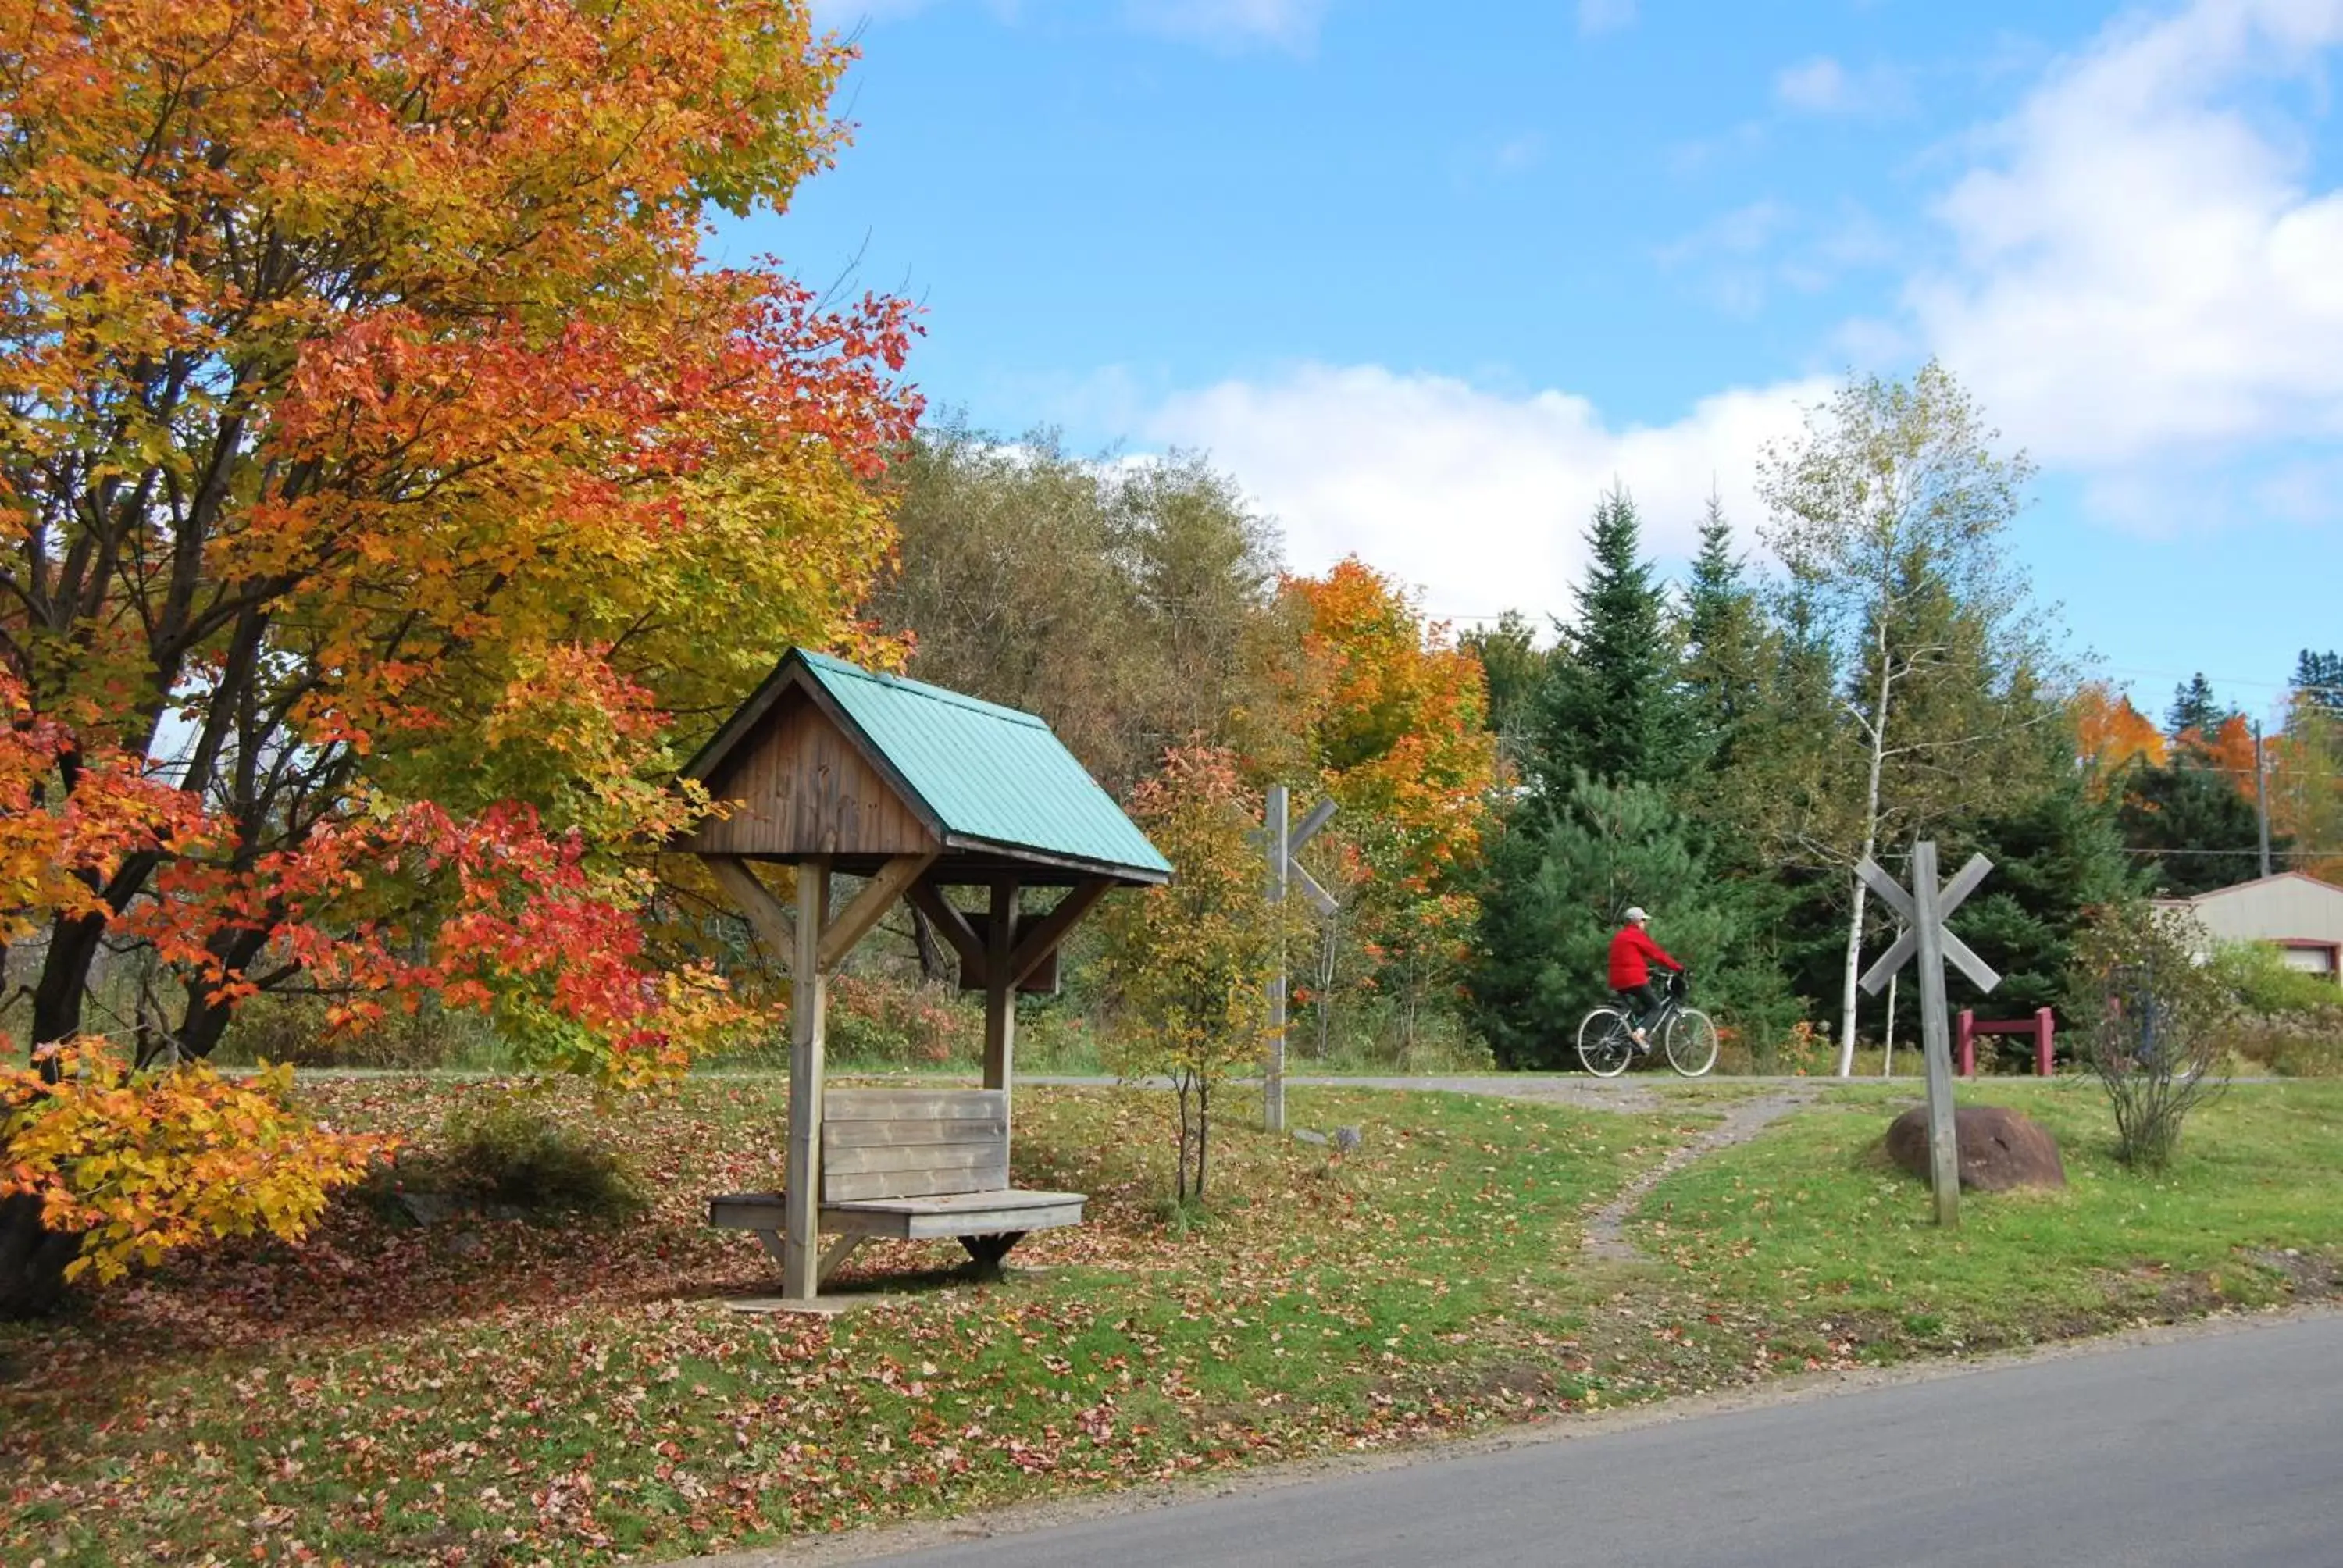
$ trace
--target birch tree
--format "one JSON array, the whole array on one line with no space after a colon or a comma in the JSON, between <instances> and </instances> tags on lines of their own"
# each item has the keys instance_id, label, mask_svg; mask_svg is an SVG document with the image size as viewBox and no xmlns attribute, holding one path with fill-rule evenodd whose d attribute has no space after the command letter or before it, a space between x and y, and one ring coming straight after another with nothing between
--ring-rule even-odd
<instances>
[{"instance_id":1,"label":"birch tree","mask_svg":"<svg viewBox=\"0 0 2343 1568\"><path fill-rule=\"evenodd\" d=\"M1840 1002L1839 1074L1851 1074L1867 896L1851 867L1887 842L1992 802L2013 782L1988 764L2002 739L2049 715L2036 689L2046 656L2022 578L2005 556L2004 540L2033 468L2023 454L2002 454L1971 397L1933 360L1907 383L1857 377L1810 415L1802 437L1766 450L1759 487L1769 515L1761 535L1785 566L1793 595L1838 674L1838 722L1830 733L1799 739L1815 747L1783 828L1797 857L1848 875L1849 899Z\"/></svg>"}]
</instances>

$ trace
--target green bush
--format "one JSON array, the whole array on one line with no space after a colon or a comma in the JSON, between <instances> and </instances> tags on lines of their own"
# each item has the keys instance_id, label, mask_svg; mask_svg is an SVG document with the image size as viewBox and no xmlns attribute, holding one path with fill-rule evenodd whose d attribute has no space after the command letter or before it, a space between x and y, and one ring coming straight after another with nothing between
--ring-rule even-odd
<instances>
[{"instance_id":1,"label":"green bush","mask_svg":"<svg viewBox=\"0 0 2343 1568\"><path fill-rule=\"evenodd\" d=\"M638 1175L621 1157L595 1142L584 1131L558 1120L544 1108L524 1098L508 1098L485 1109L462 1108L451 1113L443 1126L443 1150L437 1163L451 1192L483 1204L508 1205L538 1213L576 1213L608 1219L631 1218L649 1208L649 1195Z\"/></svg>"},{"instance_id":2,"label":"green bush","mask_svg":"<svg viewBox=\"0 0 2343 1568\"><path fill-rule=\"evenodd\" d=\"M2265 942L2225 942L2216 948L2211 965L2215 976L2240 1009L2255 1015L2315 1013L2343 1010L2343 990L2333 979L2292 968L2279 949Z\"/></svg>"},{"instance_id":3,"label":"green bush","mask_svg":"<svg viewBox=\"0 0 2343 1568\"><path fill-rule=\"evenodd\" d=\"M241 1003L213 1060L221 1065L242 1066L266 1061L307 1068L347 1068L417 1070L459 1065L493 1065L500 1052L488 1022L475 1013L449 1011L428 1001L411 1013L395 1009L377 1022L336 1030L327 1022L327 998L263 993Z\"/></svg>"}]
</instances>

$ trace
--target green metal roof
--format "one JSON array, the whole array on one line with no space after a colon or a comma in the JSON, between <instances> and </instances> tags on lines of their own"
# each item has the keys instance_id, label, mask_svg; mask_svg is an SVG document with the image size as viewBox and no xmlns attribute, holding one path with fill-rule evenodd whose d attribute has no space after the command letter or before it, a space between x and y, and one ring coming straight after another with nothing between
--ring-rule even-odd
<instances>
[{"instance_id":1,"label":"green metal roof","mask_svg":"<svg viewBox=\"0 0 2343 1568\"><path fill-rule=\"evenodd\" d=\"M1040 718L924 683L870 671L828 656L800 648L790 650L761 690L686 771L704 778L745 734L797 665L846 717L882 763L900 779L952 844L970 840L1121 869L1153 882L1170 875L1172 867Z\"/></svg>"}]
</instances>

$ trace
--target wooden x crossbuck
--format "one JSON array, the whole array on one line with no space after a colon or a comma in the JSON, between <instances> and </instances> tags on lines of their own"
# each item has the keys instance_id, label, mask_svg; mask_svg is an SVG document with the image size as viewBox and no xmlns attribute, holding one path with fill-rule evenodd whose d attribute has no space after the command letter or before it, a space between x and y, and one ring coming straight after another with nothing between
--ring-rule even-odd
<instances>
[{"instance_id":1,"label":"wooden x crossbuck","mask_svg":"<svg viewBox=\"0 0 2343 1568\"><path fill-rule=\"evenodd\" d=\"M1905 930L1860 978L1865 991L1875 995L1903 965L1917 958L1930 1133L1931 1166L1937 1223L1947 1228L1958 1225L1958 1151L1952 1083L1950 1031L1943 968L1949 961L1982 990L1990 991L1999 984L1999 975L1945 926L1945 920L1984 880L1993 865L1984 855L1974 855L1949 884L1937 885L1937 847L1932 839L1915 842L1911 858L1912 887L1909 891L1867 857L1857 867L1857 875L1904 920Z\"/></svg>"}]
</instances>

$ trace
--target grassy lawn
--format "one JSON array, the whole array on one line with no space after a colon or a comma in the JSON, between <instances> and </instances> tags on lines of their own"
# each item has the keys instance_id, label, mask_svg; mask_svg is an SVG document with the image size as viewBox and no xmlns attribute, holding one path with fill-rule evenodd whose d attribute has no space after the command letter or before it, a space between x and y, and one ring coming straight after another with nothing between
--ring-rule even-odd
<instances>
[{"instance_id":1,"label":"grassy lawn","mask_svg":"<svg viewBox=\"0 0 2343 1568\"><path fill-rule=\"evenodd\" d=\"M1363 1127L1364 1147L1345 1160L1246 1131L1235 1101L1219 1133L1213 1211L1202 1221L1168 1219L1168 1101L1109 1090L1031 1090L1019 1096L1018 1181L1091 1193L1091 1224L1031 1238L1000 1284L964 1279L954 1243L867 1246L840 1282L900 1287L892 1299L838 1319L739 1316L717 1298L778 1288L755 1239L703 1227L707 1192L776 1184L784 1132L778 1081L695 1081L670 1104L630 1107L603 1121L664 1192L649 1219L619 1227L484 1221L403 1230L351 1202L303 1250L260 1248L171 1265L64 1328L0 1330L0 1563L344 1561L374 1563L652 1560L787 1533L1421 1436L1567 1407L1587 1392L1548 1329L1560 1326L1579 1216L1703 1124L1697 1113L1622 1117L1446 1096L1295 1090L1296 1124ZM458 1101L501 1092L487 1081L366 1080L319 1082L310 1091L338 1122L427 1133ZM595 1115L584 1095L562 1093L568 1114Z\"/></svg>"},{"instance_id":2,"label":"grassy lawn","mask_svg":"<svg viewBox=\"0 0 2343 1568\"><path fill-rule=\"evenodd\" d=\"M2190 1129L2181 1166L2161 1185L2109 1165L2103 1109L2089 1084L1996 1083L1963 1092L2024 1105L2060 1135L2075 1187L2065 1197L1971 1198L1957 1238L1930 1229L1924 1188L1867 1152L1909 1091L1845 1090L1661 1183L1632 1230L1650 1261L1595 1267L1577 1252L1582 1217L1714 1119L1690 1091L1635 1116L1437 1094L1294 1089L1298 1126L1360 1125L1365 1144L1346 1161L1250 1132L1233 1104L1217 1142L1214 1205L1202 1220L1166 1212L1168 1104L1125 1091L1031 1088L1019 1096L1018 1181L1091 1193L1091 1223L1030 1239L1001 1282L969 1279L951 1243L866 1247L840 1282L886 1297L840 1319L739 1316L719 1300L776 1287L755 1240L699 1223L708 1191L774 1185L783 1136L777 1081L695 1080L674 1101L608 1111L564 1089L553 1102L628 1151L662 1192L651 1215L623 1225L459 1221L418 1231L352 1201L301 1251L259 1247L173 1263L60 1327L0 1329L0 1562L495 1563L652 1561L793 1533L1438 1435L1834 1364L1979 1348L2328 1289L2343 1230L2343 1084L2242 1087ZM334 1120L428 1136L453 1105L506 1091L488 1080L323 1081L309 1090Z\"/></svg>"},{"instance_id":3,"label":"grassy lawn","mask_svg":"<svg viewBox=\"0 0 2343 1568\"><path fill-rule=\"evenodd\" d=\"M1886 1361L2057 1339L2230 1307L2255 1308L2333 1292L2343 1255L2343 1085L2321 1081L2239 1085L2190 1121L2175 1167L2161 1178L2137 1174L2114 1162L2106 1101L2089 1079L1991 1081L1960 1088L1962 1102L2009 1104L2041 1121L2060 1141L2070 1186L2064 1193L1964 1194L1960 1231L1944 1235L1931 1224L1925 1185L1885 1163L1878 1138L1894 1113L1920 1101L1913 1090L1865 1086L1826 1091L1824 1102L1664 1181L1643 1203L1634 1233L1645 1251L1666 1261L1672 1298L1706 1306L1695 1335L1715 1338L1735 1358L1750 1353L1750 1327L1766 1334L1760 1354L1797 1363Z\"/></svg>"}]
</instances>

